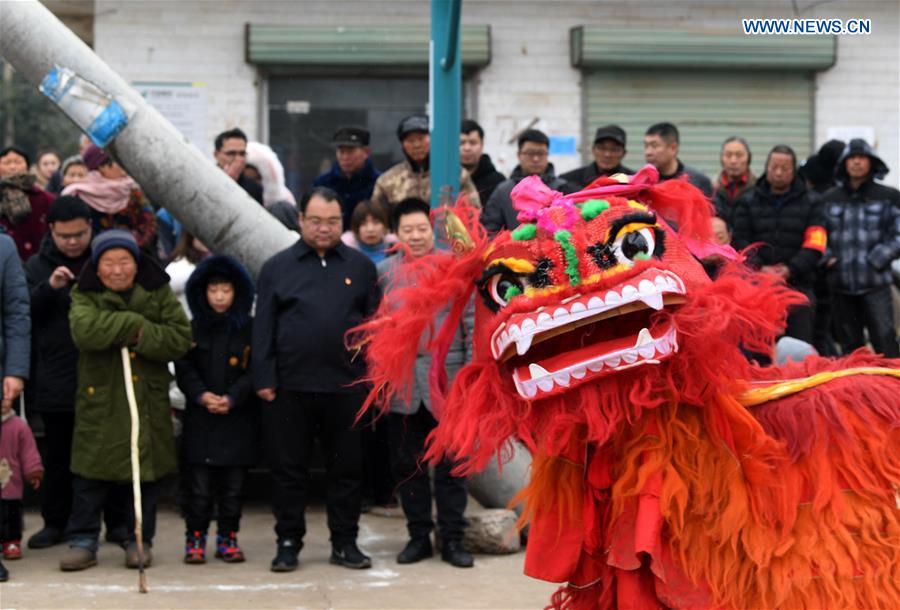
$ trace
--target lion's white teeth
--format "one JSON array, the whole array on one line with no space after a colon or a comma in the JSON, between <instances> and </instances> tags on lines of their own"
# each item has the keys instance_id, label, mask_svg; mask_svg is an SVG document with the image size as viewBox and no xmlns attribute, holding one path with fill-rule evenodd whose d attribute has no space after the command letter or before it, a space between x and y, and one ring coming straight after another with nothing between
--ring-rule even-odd
<instances>
[{"instance_id":1,"label":"lion's white teeth","mask_svg":"<svg viewBox=\"0 0 900 610\"><path fill-rule=\"evenodd\" d=\"M553 376L553 379L556 384L564 387L568 387L570 380L570 374L566 372L562 372Z\"/></svg>"},{"instance_id":2,"label":"lion's white teeth","mask_svg":"<svg viewBox=\"0 0 900 610\"><path fill-rule=\"evenodd\" d=\"M644 302L648 306L658 311L664 308L663 299L662 294L658 293L651 293L649 294L645 294L640 297L640 300Z\"/></svg>"},{"instance_id":3,"label":"lion's white teeth","mask_svg":"<svg viewBox=\"0 0 900 610\"><path fill-rule=\"evenodd\" d=\"M653 344L654 340L652 336L647 328L643 328L638 335L636 342L634 347L639 348L648 345Z\"/></svg>"},{"instance_id":4,"label":"lion's white teeth","mask_svg":"<svg viewBox=\"0 0 900 610\"><path fill-rule=\"evenodd\" d=\"M545 369L537 364L533 363L529 365L529 371L532 380L540 378L549 376L551 374Z\"/></svg>"},{"instance_id":5,"label":"lion's white teeth","mask_svg":"<svg viewBox=\"0 0 900 610\"><path fill-rule=\"evenodd\" d=\"M528 334L527 335L516 337L516 351L519 356L523 355L527 352L531 345L534 334Z\"/></svg>"}]
</instances>

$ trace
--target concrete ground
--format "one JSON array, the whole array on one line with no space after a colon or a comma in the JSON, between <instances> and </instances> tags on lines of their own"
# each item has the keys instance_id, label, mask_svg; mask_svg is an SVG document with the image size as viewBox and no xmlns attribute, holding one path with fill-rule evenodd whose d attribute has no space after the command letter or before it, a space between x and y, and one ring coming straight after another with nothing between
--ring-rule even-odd
<instances>
[{"instance_id":1,"label":"concrete ground","mask_svg":"<svg viewBox=\"0 0 900 610\"><path fill-rule=\"evenodd\" d=\"M522 573L524 553L502 556L478 555L473 569L457 569L435 558L413 565L397 565L395 557L407 539L403 517L367 513L361 519L359 546L373 558L373 568L359 572L328 564L329 550L324 508L316 505L308 510L308 533L297 572L274 574L267 568L274 553L273 517L266 507L256 506L246 509L239 539L249 561L231 566L214 559L203 565L183 565L182 560L184 523L173 509L160 509L152 567L147 570L149 594L137 593L137 571L124 568L124 552L117 546L106 543L101 546L98 565L83 572L63 573L57 568L63 545L44 550L24 549L23 559L3 562L11 572L10 582L0 584L0 609L164 609L168 610L231 609L532 609L544 607L556 586L525 577ZM26 515L27 537L41 525L40 514L31 512Z\"/></svg>"}]
</instances>

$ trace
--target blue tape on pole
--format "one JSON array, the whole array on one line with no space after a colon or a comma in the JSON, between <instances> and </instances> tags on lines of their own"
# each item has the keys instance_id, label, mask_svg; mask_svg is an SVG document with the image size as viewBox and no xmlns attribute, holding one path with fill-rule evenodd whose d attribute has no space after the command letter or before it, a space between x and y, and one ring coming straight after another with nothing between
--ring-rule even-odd
<instances>
[{"instance_id":1,"label":"blue tape on pole","mask_svg":"<svg viewBox=\"0 0 900 610\"><path fill-rule=\"evenodd\" d=\"M76 125L84 131L97 146L104 147L128 124L128 118L124 109L112 96L95 84L83 78L69 68L54 66L44 77L39 88L41 92L54 102Z\"/></svg>"},{"instance_id":2,"label":"blue tape on pole","mask_svg":"<svg viewBox=\"0 0 900 610\"><path fill-rule=\"evenodd\" d=\"M113 99L106 108L94 121L87 129L86 133L97 146L104 147L127 125L128 119L122 107Z\"/></svg>"},{"instance_id":3,"label":"blue tape on pole","mask_svg":"<svg viewBox=\"0 0 900 610\"><path fill-rule=\"evenodd\" d=\"M62 87L60 75L58 68L54 66L46 75L39 86L39 90L52 100L57 103L62 99L69 87Z\"/></svg>"}]
</instances>

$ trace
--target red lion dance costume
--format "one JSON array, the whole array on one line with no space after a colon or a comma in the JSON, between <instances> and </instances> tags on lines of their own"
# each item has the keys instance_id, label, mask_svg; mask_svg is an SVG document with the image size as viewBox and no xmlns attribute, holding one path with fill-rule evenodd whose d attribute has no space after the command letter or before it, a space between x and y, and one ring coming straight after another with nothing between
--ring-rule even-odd
<instances>
[{"instance_id":1,"label":"red lion dance costume","mask_svg":"<svg viewBox=\"0 0 900 610\"><path fill-rule=\"evenodd\" d=\"M439 252L406 266L405 281L388 293L376 317L364 325L373 391L367 404L380 406L409 391L418 344L428 345L433 352L432 389L440 407L440 424L430 439L429 458L445 455L460 461L459 472L476 472L495 456L502 460L512 438L521 439L533 453L531 482L521 495L531 527L524 569L529 576L565 584L553 595L550 608L580 610L606 608L810 608L900 608L900 514L896 497L900 476L900 377L898 363L860 351L837 361L814 357L786 366L760 367L750 364L741 349L768 354L785 321L787 308L804 298L768 276L751 272L738 261L728 263L712 282L692 254L709 253L711 206L698 190L681 180L657 184L657 172L650 165L626 182L603 177L581 192L566 196L548 189L535 176L523 180L511 194L522 225L489 241L477 224L477 213L460 202L448 217L454 252ZM474 357L447 390L442 358L474 289L477 293ZM437 313L450 310L443 328L432 328Z\"/></svg>"}]
</instances>

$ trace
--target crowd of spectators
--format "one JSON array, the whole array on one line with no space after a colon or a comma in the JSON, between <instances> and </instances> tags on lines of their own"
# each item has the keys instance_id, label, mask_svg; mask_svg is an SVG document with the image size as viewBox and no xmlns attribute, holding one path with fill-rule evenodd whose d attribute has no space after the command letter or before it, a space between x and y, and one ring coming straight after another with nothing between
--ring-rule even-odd
<instances>
[{"instance_id":1,"label":"crowd of spectators","mask_svg":"<svg viewBox=\"0 0 900 610\"><path fill-rule=\"evenodd\" d=\"M205 563L208 528L216 520L215 557L230 563L246 560L238 541L246 469L264 460L271 474L276 543L273 572L296 570L306 531L305 508L310 500L312 449L318 439L326 472L326 499L333 563L354 569L370 568L371 560L356 544L360 514L373 505L402 506L410 536L396 560L411 564L433 556L432 531L439 530L442 559L455 567L472 567L474 558L462 547L467 493L447 460L434 466L433 476L422 462L425 439L436 424L428 392L429 355L424 348L417 358L411 399L391 405L386 417L356 419L366 393L364 361L346 345L345 334L373 313L400 266L432 251L429 120L417 114L402 120L395 131L405 158L391 168L375 168L368 129L343 125L333 134L334 162L297 204L283 182L283 171L275 153L235 128L219 134L212 147L216 166L301 239L266 262L255 282L238 260L212 251L177 220L177 212L152 203L111 153L83 140L79 155L63 159L51 149L32 155L13 145L0 150L0 353L2 389L0 540L4 559L15 560L22 554L22 500L25 484L40 490L43 527L26 542L32 550L68 543L59 568L78 571L96 564L103 520L107 541L123 545L126 566L151 565L160 480L179 471L178 502L185 520L185 563ZM711 179L680 159L680 131L670 123L658 123L643 133L643 162L655 167L660 180L686 179L706 194L715 210L714 239L743 252L749 266L778 276L808 299L790 312L785 333L825 355L845 354L868 343L880 354L900 357L895 330L892 265L900 256L900 192L879 182L889 170L866 141L829 142L802 163L787 144L769 149L759 178L751 172L751 145L737 134L721 143L721 172ZM517 137L517 164L508 177L498 172L484 148L484 129L467 119L460 127L460 192L476 207L489 234L518 226L510 192L524 177L535 176L559 193L575 193L601 177L633 174L638 162L626 159L628 134L616 124L598 127L591 145L592 162L559 175L550 160L550 138L538 129L525 129ZM126 389L133 389L139 406L143 555L135 541ZM465 316L445 361L451 378L471 354L471 316ZM42 456L27 422L16 414L22 394L43 423ZM176 451L170 407L183 402L181 449ZM713 276L716 261L702 261Z\"/></svg>"}]
</instances>

